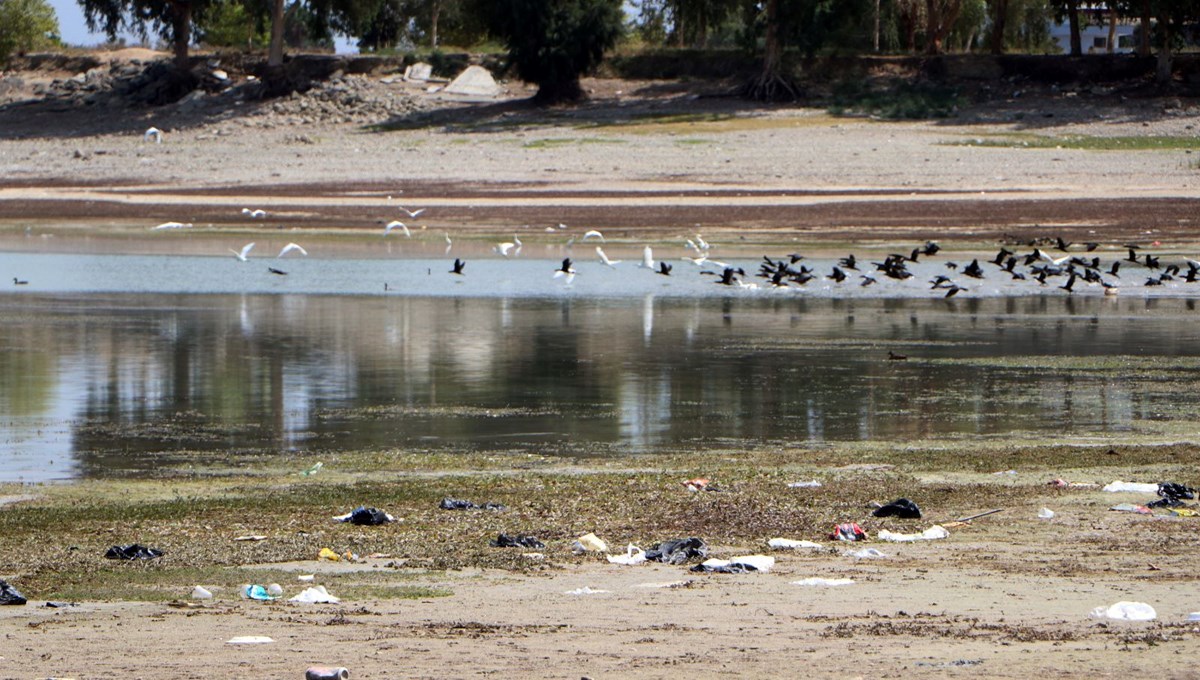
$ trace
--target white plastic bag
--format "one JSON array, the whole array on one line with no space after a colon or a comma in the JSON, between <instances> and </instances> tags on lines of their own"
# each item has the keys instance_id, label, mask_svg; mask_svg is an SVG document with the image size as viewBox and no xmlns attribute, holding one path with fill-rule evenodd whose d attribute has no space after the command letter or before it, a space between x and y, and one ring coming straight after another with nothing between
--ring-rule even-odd
<instances>
[{"instance_id":1,"label":"white plastic bag","mask_svg":"<svg viewBox=\"0 0 1200 680\"><path fill-rule=\"evenodd\" d=\"M926 540L937 540L947 538L950 532L940 525L935 525L918 534L905 534L897 533L886 530L881 530L877 535L880 540L895 542L910 542Z\"/></svg>"},{"instance_id":2,"label":"white plastic bag","mask_svg":"<svg viewBox=\"0 0 1200 680\"><path fill-rule=\"evenodd\" d=\"M295 602L315 604L321 603L336 604L340 602L340 598L330 595L324 586L318 585L304 590L288 601Z\"/></svg>"},{"instance_id":3,"label":"white plastic bag","mask_svg":"<svg viewBox=\"0 0 1200 680\"><path fill-rule=\"evenodd\" d=\"M1157 618L1156 612L1152 606L1145 603L1125 601L1120 601L1108 607L1097 607L1089 614L1093 618L1106 618L1115 620L1138 621L1149 621Z\"/></svg>"},{"instance_id":4,"label":"white plastic bag","mask_svg":"<svg viewBox=\"0 0 1200 680\"><path fill-rule=\"evenodd\" d=\"M768 547L777 550L815 549L824 548L821 544L805 540L797 540L782 538L773 538L768 541Z\"/></svg>"},{"instance_id":5,"label":"white plastic bag","mask_svg":"<svg viewBox=\"0 0 1200 680\"><path fill-rule=\"evenodd\" d=\"M627 565L634 565L642 563L646 561L645 551L632 544L628 544L625 555L608 555L607 560L611 563Z\"/></svg>"},{"instance_id":6,"label":"white plastic bag","mask_svg":"<svg viewBox=\"0 0 1200 680\"><path fill-rule=\"evenodd\" d=\"M1117 481L1112 482L1101 489L1106 492L1126 492L1148 494L1156 494L1160 485L1153 483L1141 483Z\"/></svg>"}]
</instances>

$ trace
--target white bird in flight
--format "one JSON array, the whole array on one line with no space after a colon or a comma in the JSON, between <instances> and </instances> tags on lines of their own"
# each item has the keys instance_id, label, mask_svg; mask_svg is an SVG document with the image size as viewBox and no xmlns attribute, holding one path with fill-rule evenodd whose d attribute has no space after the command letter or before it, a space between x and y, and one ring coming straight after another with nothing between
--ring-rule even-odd
<instances>
[{"instance_id":1,"label":"white bird in flight","mask_svg":"<svg viewBox=\"0 0 1200 680\"><path fill-rule=\"evenodd\" d=\"M1038 249L1035 249L1035 253L1038 258L1055 266L1057 266L1069 260L1071 256L1067 255L1056 259Z\"/></svg>"},{"instance_id":2,"label":"white bird in flight","mask_svg":"<svg viewBox=\"0 0 1200 680\"><path fill-rule=\"evenodd\" d=\"M426 211L427 210L423 208L411 211L399 205L399 209L406 214L413 220Z\"/></svg>"},{"instance_id":3,"label":"white bird in flight","mask_svg":"<svg viewBox=\"0 0 1200 680\"><path fill-rule=\"evenodd\" d=\"M604 237L600 231L596 230L588 230L584 235L582 240L586 241L592 238L598 238L602 243L606 242Z\"/></svg>"},{"instance_id":4,"label":"white bird in flight","mask_svg":"<svg viewBox=\"0 0 1200 680\"><path fill-rule=\"evenodd\" d=\"M505 242L497 245L494 249L497 253L507 258L514 247L514 244L510 242Z\"/></svg>"},{"instance_id":5,"label":"white bird in flight","mask_svg":"<svg viewBox=\"0 0 1200 680\"><path fill-rule=\"evenodd\" d=\"M700 234L696 234L695 243L699 250L707 252L712 246L702 238Z\"/></svg>"},{"instance_id":6,"label":"white bird in flight","mask_svg":"<svg viewBox=\"0 0 1200 680\"><path fill-rule=\"evenodd\" d=\"M152 138L157 144L161 144L162 140L162 131L154 127L150 127L143 133L143 141L150 141Z\"/></svg>"},{"instance_id":7,"label":"white bird in flight","mask_svg":"<svg viewBox=\"0 0 1200 680\"><path fill-rule=\"evenodd\" d=\"M152 228L152 230L163 230L187 228L193 227L193 223L166 222Z\"/></svg>"},{"instance_id":8,"label":"white bird in flight","mask_svg":"<svg viewBox=\"0 0 1200 680\"><path fill-rule=\"evenodd\" d=\"M249 215L251 218L256 219L265 218L266 214L265 210L259 209L254 209L244 208L241 210L242 214Z\"/></svg>"},{"instance_id":9,"label":"white bird in flight","mask_svg":"<svg viewBox=\"0 0 1200 680\"><path fill-rule=\"evenodd\" d=\"M295 243L288 243L280 252L277 257L281 258L290 251L299 251L302 255L307 256L308 254L304 248Z\"/></svg>"},{"instance_id":10,"label":"white bird in flight","mask_svg":"<svg viewBox=\"0 0 1200 680\"><path fill-rule=\"evenodd\" d=\"M239 261L246 262L249 252L255 247L255 243L252 242L245 245L240 251L229 249Z\"/></svg>"},{"instance_id":11,"label":"white bird in flight","mask_svg":"<svg viewBox=\"0 0 1200 680\"><path fill-rule=\"evenodd\" d=\"M404 232L405 236L411 238L411 234L409 228L403 223L399 221L390 221L385 227L384 236L386 236L394 229L400 228Z\"/></svg>"},{"instance_id":12,"label":"white bird in flight","mask_svg":"<svg viewBox=\"0 0 1200 680\"><path fill-rule=\"evenodd\" d=\"M452 247L452 241L447 232L443 235L445 236L446 246L445 253L447 254L451 251Z\"/></svg>"},{"instance_id":13,"label":"white bird in flight","mask_svg":"<svg viewBox=\"0 0 1200 680\"><path fill-rule=\"evenodd\" d=\"M623 261L617 260L610 260L606 254L599 245L595 249L595 250L601 262L605 265L615 268L615 265Z\"/></svg>"}]
</instances>

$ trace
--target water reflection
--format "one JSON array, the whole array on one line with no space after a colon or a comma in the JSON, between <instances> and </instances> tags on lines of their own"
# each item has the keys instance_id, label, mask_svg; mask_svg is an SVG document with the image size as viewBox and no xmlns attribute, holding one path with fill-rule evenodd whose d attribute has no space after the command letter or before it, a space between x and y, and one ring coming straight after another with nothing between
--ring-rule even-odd
<instances>
[{"instance_id":1,"label":"water reflection","mask_svg":"<svg viewBox=\"0 0 1200 680\"><path fill-rule=\"evenodd\" d=\"M136 472L193 461L209 463L288 451L311 452L392 448L514 450L599 455L611 450L640 452L760 443L794 443L1038 432L1083 436L1128 432L1151 420L1190 429L1197 405L1197 328L1186 301L1047 298L938 300L659 299L404 298L269 295L201 296L128 294L0 297L0 479L29 481ZM886 361L888 349L911 355L907 362Z\"/></svg>"}]
</instances>

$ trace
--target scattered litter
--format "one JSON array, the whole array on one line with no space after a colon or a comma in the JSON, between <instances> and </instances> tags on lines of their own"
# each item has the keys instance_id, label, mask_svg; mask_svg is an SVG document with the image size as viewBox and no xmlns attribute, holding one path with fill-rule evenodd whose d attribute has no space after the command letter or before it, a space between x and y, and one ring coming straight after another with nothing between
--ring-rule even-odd
<instances>
[{"instance_id":1,"label":"scattered litter","mask_svg":"<svg viewBox=\"0 0 1200 680\"><path fill-rule=\"evenodd\" d=\"M365 526L375 526L395 521L394 517L387 513L372 507L359 506L349 513L339 516L333 517L333 521L346 522L356 525Z\"/></svg>"},{"instance_id":2,"label":"scattered litter","mask_svg":"<svg viewBox=\"0 0 1200 680\"><path fill-rule=\"evenodd\" d=\"M1018 474L1016 470L1010 469L1009 470L999 471L991 473L994 476L1014 476Z\"/></svg>"},{"instance_id":3,"label":"scattered litter","mask_svg":"<svg viewBox=\"0 0 1200 680\"><path fill-rule=\"evenodd\" d=\"M1196 612L1192 612L1188 614L1188 621L1200 621L1200 611Z\"/></svg>"},{"instance_id":4,"label":"scattered litter","mask_svg":"<svg viewBox=\"0 0 1200 680\"><path fill-rule=\"evenodd\" d=\"M856 551L847 551L843 553L844 556L862 559L885 558L889 556L876 548L864 548Z\"/></svg>"},{"instance_id":5,"label":"scattered litter","mask_svg":"<svg viewBox=\"0 0 1200 680\"><path fill-rule=\"evenodd\" d=\"M564 594L573 595L583 595L596 594L609 593L610 591L599 589L593 589L590 587L587 586L569 591L565 591Z\"/></svg>"},{"instance_id":6,"label":"scattered litter","mask_svg":"<svg viewBox=\"0 0 1200 680\"><path fill-rule=\"evenodd\" d=\"M1091 483L1069 482L1060 478L1049 481L1047 484L1056 488L1094 488L1100 486L1097 484Z\"/></svg>"},{"instance_id":7,"label":"scattered litter","mask_svg":"<svg viewBox=\"0 0 1200 680\"><path fill-rule=\"evenodd\" d=\"M122 559L126 560L145 559L154 559L162 556L163 552L159 550L142 546L138 544L132 544L124 546L113 546L106 552L105 557L109 559Z\"/></svg>"},{"instance_id":8,"label":"scattered litter","mask_svg":"<svg viewBox=\"0 0 1200 680\"><path fill-rule=\"evenodd\" d=\"M506 510L506 506L498 503L489 502L481 505L471 501L446 497L440 502L440 508L447 510L467 510L482 509L498 511L502 511Z\"/></svg>"},{"instance_id":9,"label":"scattered litter","mask_svg":"<svg viewBox=\"0 0 1200 680\"><path fill-rule=\"evenodd\" d=\"M858 541L867 539L867 533L856 523L842 523L835 526L830 536L831 539L836 540L850 542Z\"/></svg>"},{"instance_id":10,"label":"scattered litter","mask_svg":"<svg viewBox=\"0 0 1200 680\"><path fill-rule=\"evenodd\" d=\"M47 608L51 608L55 609L64 608L77 607L78 603L58 601L47 601L44 606Z\"/></svg>"},{"instance_id":11,"label":"scattered litter","mask_svg":"<svg viewBox=\"0 0 1200 680\"><path fill-rule=\"evenodd\" d=\"M310 476L320 471L323 467L323 462L317 462L306 470L301 472L301 476Z\"/></svg>"},{"instance_id":12,"label":"scattered litter","mask_svg":"<svg viewBox=\"0 0 1200 680\"><path fill-rule=\"evenodd\" d=\"M243 599L250 599L260 601L267 601L276 599L277 595L272 595L265 586L256 584L252 585L248 584L242 586L241 592Z\"/></svg>"},{"instance_id":13,"label":"scattered litter","mask_svg":"<svg viewBox=\"0 0 1200 680\"><path fill-rule=\"evenodd\" d=\"M282 588L278 583L273 583L267 586L267 590L268 594L274 597L282 596L283 592Z\"/></svg>"},{"instance_id":14,"label":"scattered litter","mask_svg":"<svg viewBox=\"0 0 1200 680\"><path fill-rule=\"evenodd\" d=\"M711 573L733 573L768 572L773 568L775 561L774 557L762 555L748 555L733 558L729 560L711 559L692 567L691 571Z\"/></svg>"},{"instance_id":15,"label":"scattered litter","mask_svg":"<svg viewBox=\"0 0 1200 680\"><path fill-rule=\"evenodd\" d=\"M248 644L261 644L272 643L275 641L271 638L266 636L254 635L249 636L238 636L227 640L227 644L233 644L237 645Z\"/></svg>"},{"instance_id":16,"label":"scattered litter","mask_svg":"<svg viewBox=\"0 0 1200 680\"><path fill-rule=\"evenodd\" d=\"M1147 621L1156 619L1157 615L1153 607L1149 604L1137 602L1121 601L1107 607L1097 607L1089 614L1093 618L1105 618L1117 620L1138 621Z\"/></svg>"},{"instance_id":17,"label":"scattered litter","mask_svg":"<svg viewBox=\"0 0 1200 680\"><path fill-rule=\"evenodd\" d=\"M980 665L983 663L983 659L960 659L952 661L938 663L930 662L916 662L914 666L923 667L964 667Z\"/></svg>"},{"instance_id":18,"label":"scattered litter","mask_svg":"<svg viewBox=\"0 0 1200 680\"><path fill-rule=\"evenodd\" d=\"M607 544L593 533L589 533L580 537L574 541L571 548L577 555L586 552L607 552L608 548Z\"/></svg>"},{"instance_id":19,"label":"scattered litter","mask_svg":"<svg viewBox=\"0 0 1200 680\"><path fill-rule=\"evenodd\" d=\"M306 669L305 680L348 680L349 676L348 670L343 667L335 667L316 666Z\"/></svg>"},{"instance_id":20,"label":"scattered litter","mask_svg":"<svg viewBox=\"0 0 1200 680\"><path fill-rule=\"evenodd\" d=\"M1200 510L1192 508L1176 508L1171 510L1172 515L1183 517L1193 517L1200 516Z\"/></svg>"},{"instance_id":21,"label":"scattered litter","mask_svg":"<svg viewBox=\"0 0 1200 680\"><path fill-rule=\"evenodd\" d=\"M784 538L773 538L768 541L768 546L773 549L780 550L813 549L822 549L822 545L811 541L803 540L796 540Z\"/></svg>"},{"instance_id":22,"label":"scattered litter","mask_svg":"<svg viewBox=\"0 0 1200 680\"><path fill-rule=\"evenodd\" d=\"M259 541L266 540L267 536L263 535L246 535L242 536L236 537L232 540L237 541Z\"/></svg>"},{"instance_id":23,"label":"scattered litter","mask_svg":"<svg viewBox=\"0 0 1200 680\"><path fill-rule=\"evenodd\" d=\"M634 587L644 588L661 589L671 589L688 587L692 586L696 581L689 579L687 580L664 582L651 582L638 584Z\"/></svg>"},{"instance_id":24,"label":"scattered litter","mask_svg":"<svg viewBox=\"0 0 1200 680\"><path fill-rule=\"evenodd\" d=\"M319 551L318 560L341 561L342 557L340 555L329 548L325 547Z\"/></svg>"},{"instance_id":25,"label":"scattered litter","mask_svg":"<svg viewBox=\"0 0 1200 680\"><path fill-rule=\"evenodd\" d=\"M905 534L893 532L886 530L880 531L877 536L881 540L892 542L910 542L926 540L935 540L944 539L949 536L949 531L940 525L935 525L920 533L914 534Z\"/></svg>"},{"instance_id":26,"label":"scattered litter","mask_svg":"<svg viewBox=\"0 0 1200 680\"><path fill-rule=\"evenodd\" d=\"M918 506L911 500L904 498L900 498L886 505L881 506L872 513L874 517L884 518L889 517L897 517L905 519L917 519L921 518L921 512Z\"/></svg>"},{"instance_id":27,"label":"scattered litter","mask_svg":"<svg viewBox=\"0 0 1200 680\"><path fill-rule=\"evenodd\" d=\"M308 574L306 575L298 575L296 580L303 582L311 582L315 580L315 574Z\"/></svg>"},{"instance_id":28,"label":"scattered litter","mask_svg":"<svg viewBox=\"0 0 1200 680\"><path fill-rule=\"evenodd\" d=\"M5 581L0 579L0 606L7 605L25 605L27 602L26 598L14 587Z\"/></svg>"},{"instance_id":29,"label":"scattered litter","mask_svg":"<svg viewBox=\"0 0 1200 680\"><path fill-rule=\"evenodd\" d=\"M1154 513L1151 509L1145 506L1127 503L1123 503L1111 507L1109 510L1123 512L1129 512L1148 515Z\"/></svg>"},{"instance_id":30,"label":"scattered litter","mask_svg":"<svg viewBox=\"0 0 1200 680\"><path fill-rule=\"evenodd\" d=\"M953 523L956 524L965 524L977 519L999 513L1004 511L1004 507L999 509L995 509L982 512L969 516L956 519Z\"/></svg>"},{"instance_id":31,"label":"scattered litter","mask_svg":"<svg viewBox=\"0 0 1200 680\"><path fill-rule=\"evenodd\" d=\"M340 602L339 598L329 594L324 586L320 585L303 590L288 601L294 602L318 604L336 604Z\"/></svg>"},{"instance_id":32,"label":"scattered litter","mask_svg":"<svg viewBox=\"0 0 1200 680\"><path fill-rule=\"evenodd\" d=\"M213 593L202 586L196 585L190 596L194 599L213 599Z\"/></svg>"},{"instance_id":33,"label":"scattered litter","mask_svg":"<svg viewBox=\"0 0 1200 680\"><path fill-rule=\"evenodd\" d=\"M690 537L683 539L674 539L655 545L645 553L645 560L680 565L695 559L702 559L708 555L708 547L703 539L696 537Z\"/></svg>"},{"instance_id":34,"label":"scattered litter","mask_svg":"<svg viewBox=\"0 0 1200 680\"><path fill-rule=\"evenodd\" d=\"M1154 493L1158 492L1159 485L1154 483L1139 483L1118 481L1115 481L1103 487L1101 491L1110 492Z\"/></svg>"},{"instance_id":35,"label":"scattered litter","mask_svg":"<svg viewBox=\"0 0 1200 680\"><path fill-rule=\"evenodd\" d=\"M497 538L490 543L494 547L520 547L540 550L545 548L545 544L533 536L509 535L504 533L500 533Z\"/></svg>"},{"instance_id":36,"label":"scattered litter","mask_svg":"<svg viewBox=\"0 0 1200 680\"><path fill-rule=\"evenodd\" d=\"M1057 513L1047 508L1043 508L1038 511L1037 516L1040 519L1051 519L1055 517Z\"/></svg>"},{"instance_id":37,"label":"scattered litter","mask_svg":"<svg viewBox=\"0 0 1200 680\"><path fill-rule=\"evenodd\" d=\"M1156 493L1160 496L1160 500L1155 501L1145 504L1151 508L1163 507L1166 508L1176 508L1184 506L1183 499L1191 500L1195 498L1195 489L1181 484L1169 482L1160 482L1157 487Z\"/></svg>"},{"instance_id":38,"label":"scattered litter","mask_svg":"<svg viewBox=\"0 0 1200 680\"><path fill-rule=\"evenodd\" d=\"M638 547L628 543L625 554L619 555L608 555L607 559L610 563L628 565L632 566L646 561L646 553Z\"/></svg>"},{"instance_id":39,"label":"scattered litter","mask_svg":"<svg viewBox=\"0 0 1200 680\"><path fill-rule=\"evenodd\" d=\"M532 553L523 553L522 556L524 558L537 561L546 559L543 553L534 552Z\"/></svg>"},{"instance_id":40,"label":"scattered litter","mask_svg":"<svg viewBox=\"0 0 1200 680\"><path fill-rule=\"evenodd\" d=\"M819 481L814 479L815 480L787 483L788 488L819 488L823 485Z\"/></svg>"},{"instance_id":41,"label":"scattered litter","mask_svg":"<svg viewBox=\"0 0 1200 680\"><path fill-rule=\"evenodd\" d=\"M793 585L806 586L833 587L851 585L855 582L848 578L831 578L813 577L797 581L791 582Z\"/></svg>"},{"instance_id":42,"label":"scattered litter","mask_svg":"<svg viewBox=\"0 0 1200 680\"><path fill-rule=\"evenodd\" d=\"M687 490L692 492L707 491L712 491L716 492L721 490L707 478L695 478L681 482L687 489Z\"/></svg>"}]
</instances>

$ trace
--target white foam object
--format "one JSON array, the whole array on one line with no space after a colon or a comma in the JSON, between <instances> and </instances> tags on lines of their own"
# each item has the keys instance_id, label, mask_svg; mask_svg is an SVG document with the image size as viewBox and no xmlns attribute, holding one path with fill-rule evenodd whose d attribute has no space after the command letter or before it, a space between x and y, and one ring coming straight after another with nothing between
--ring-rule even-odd
<instances>
[{"instance_id":1,"label":"white foam object","mask_svg":"<svg viewBox=\"0 0 1200 680\"><path fill-rule=\"evenodd\" d=\"M608 555L607 559L610 563L628 565L634 565L642 563L646 561L645 552L633 544L628 544L625 554L619 555Z\"/></svg>"},{"instance_id":2,"label":"white foam object","mask_svg":"<svg viewBox=\"0 0 1200 680\"><path fill-rule=\"evenodd\" d=\"M918 534L907 534L897 533L886 530L881 530L877 535L880 540L892 542L912 542L926 540L935 540L944 539L949 536L949 532L943 527L939 525L935 525Z\"/></svg>"},{"instance_id":3,"label":"white foam object","mask_svg":"<svg viewBox=\"0 0 1200 680\"><path fill-rule=\"evenodd\" d=\"M315 574L308 574L306 575L298 575L297 578L298 581L307 582L311 582L315 580Z\"/></svg>"},{"instance_id":4,"label":"white foam object","mask_svg":"<svg viewBox=\"0 0 1200 680\"><path fill-rule=\"evenodd\" d=\"M821 482L815 480L788 483L788 488L818 488L822 486Z\"/></svg>"},{"instance_id":5,"label":"white foam object","mask_svg":"<svg viewBox=\"0 0 1200 680\"><path fill-rule=\"evenodd\" d=\"M288 601L313 604L336 604L340 602L340 598L330 595L327 591L324 586L318 585L304 590Z\"/></svg>"},{"instance_id":6,"label":"white foam object","mask_svg":"<svg viewBox=\"0 0 1200 680\"><path fill-rule=\"evenodd\" d=\"M212 599L213 596L212 592L197 584L191 594L192 599Z\"/></svg>"},{"instance_id":7,"label":"white foam object","mask_svg":"<svg viewBox=\"0 0 1200 680\"><path fill-rule=\"evenodd\" d=\"M243 645L244 644L261 644L272 643L275 641L271 638L266 636L254 635L249 636L239 636L232 638L227 641L227 644Z\"/></svg>"},{"instance_id":8,"label":"white foam object","mask_svg":"<svg viewBox=\"0 0 1200 680\"><path fill-rule=\"evenodd\" d=\"M813 549L822 549L822 545L811 541L782 538L773 538L768 541L768 546L773 549L780 550Z\"/></svg>"},{"instance_id":9,"label":"white foam object","mask_svg":"<svg viewBox=\"0 0 1200 680\"><path fill-rule=\"evenodd\" d=\"M1125 482L1117 480L1110 483L1101 489L1106 492L1124 492L1150 494L1157 493L1158 489L1158 484L1154 483L1145 483Z\"/></svg>"},{"instance_id":10,"label":"white foam object","mask_svg":"<svg viewBox=\"0 0 1200 680\"><path fill-rule=\"evenodd\" d=\"M1038 513L1038 518L1043 519L1051 519L1055 517L1055 513L1051 510L1047 508L1042 508Z\"/></svg>"},{"instance_id":11,"label":"white foam object","mask_svg":"<svg viewBox=\"0 0 1200 680\"><path fill-rule=\"evenodd\" d=\"M1097 607L1089 614L1093 618L1104 618L1116 620L1135 621L1149 621L1157 618L1156 612L1151 605L1139 602L1121 601L1107 607Z\"/></svg>"},{"instance_id":12,"label":"white foam object","mask_svg":"<svg viewBox=\"0 0 1200 680\"><path fill-rule=\"evenodd\" d=\"M609 593L610 591L599 589L594 589L588 586L584 586L584 587L569 591L565 591L564 594L573 595L583 595Z\"/></svg>"},{"instance_id":13,"label":"white foam object","mask_svg":"<svg viewBox=\"0 0 1200 680\"><path fill-rule=\"evenodd\" d=\"M861 559L882 558L888 557L888 555L877 549L873 548L865 548L855 551L847 551L842 554L845 556Z\"/></svg>"},{"instance_id":14,"label":"white foam object","mask_svg":"<svg viewBox=\"0 0 1200 680\"><path fill-rule=\"evenodd\" d=\"M852 585L854 581L848 578L831 578L814 577L792 582L792 585L804 586L827 587L834 587Z\"/></svg>"},{"instance_id":15,"label":"white foam object","mask_svg":"<svg viewBox=\"0 0 1200 680\"><path fill-rule=\"evenodd\" d=\"M282 596L283 590L281 586L277 583L273 583L268 585L266 590L268 594L274 597Z\"/></svg>"}]
</instances>

